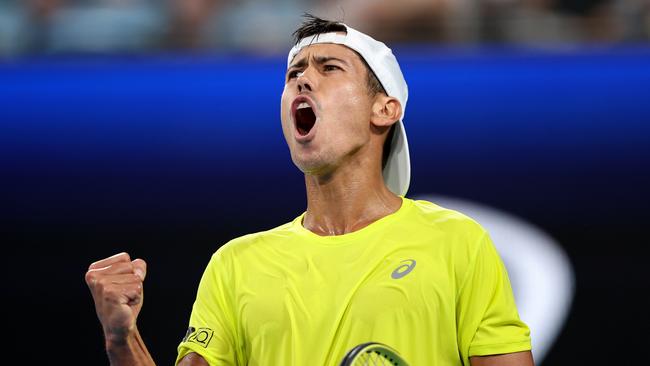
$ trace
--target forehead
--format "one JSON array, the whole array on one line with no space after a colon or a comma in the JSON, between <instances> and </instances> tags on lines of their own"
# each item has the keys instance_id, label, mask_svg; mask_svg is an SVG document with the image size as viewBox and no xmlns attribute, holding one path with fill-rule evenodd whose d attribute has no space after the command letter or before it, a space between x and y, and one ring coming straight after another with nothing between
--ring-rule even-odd
<instances>
[{"instance_id":1,"label":"forehead","mask_svg":"<svg viewBox=\"0 0 650 366\"><path fill-rule=\"evenodd\" d=\"M356 65L362 62L361 57L353 50L344 45L328 43L323 43L321 44L313 44L305 47L300 50L293 59L290 64L290 66L305 58L318 57L333 57L338 58L347 62L351 65Z\"/></svg>"}]
</instances>

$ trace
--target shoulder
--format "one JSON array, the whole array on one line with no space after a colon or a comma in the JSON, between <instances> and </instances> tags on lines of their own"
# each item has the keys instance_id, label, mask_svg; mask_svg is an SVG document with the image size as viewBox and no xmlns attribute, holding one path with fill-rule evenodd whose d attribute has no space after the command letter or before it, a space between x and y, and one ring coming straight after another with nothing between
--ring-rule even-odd
<instances>
[{"instance_id":1,"label":"shoulder","mask_svg":"<svg viewBox=\"0 0 650 366\"><path fill-rule=\"evenodd\" d=\"M442 207L434 203L426 201L414 201L415 210L422 226L427 227L427 236L431 238L430 243L445 260L450 267L455 279L457 289L461 289L467 281L469 275L478 264L486 268L500 265L498 255L495 251L488 233L477 221L460 212ZM493 274L498 272L492 271L487 271ZM481 285L480 281L476 284Z\"/></svg>"},{"instance_id":2,"label":"shoulder","mask_svg":"<svg viewBox=\"0 0 650 366\"><path fill-rule=\"evenodd\" d=\"M451 209L446 208L432 202L421 200L409 200L413 207L412 213L415 217L410 220L416 220L417 224L427 226L432 230L439 231L452 235L458 235L480 237L484 236L486 233L485 229L477 222L473 219L462 213Z\"/></svg>"},{"instance_id":3,"label":"shoulder","mask_svg":"<svg viewBox=\"0 0 650 366\"><path fill-rule=\"evenodd\" d=\"M489 238L487 231L475 220L460 212L446 208L432 202L421 200L410 200L411 207L408 211L408 216L402 222L402 230L412 233L425 243L431 251L448 259L453 259L450 263L456 265L460 268L464 267L478 254L480 249Z\"/></svg>"}]
</instances>

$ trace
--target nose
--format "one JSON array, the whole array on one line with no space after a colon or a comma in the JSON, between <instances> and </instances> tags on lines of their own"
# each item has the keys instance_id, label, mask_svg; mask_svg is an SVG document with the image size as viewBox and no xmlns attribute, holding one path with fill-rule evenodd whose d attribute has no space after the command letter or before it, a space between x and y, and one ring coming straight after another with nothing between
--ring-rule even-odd
<instances>
[{"instance_id":1,"label":"nose","mask_svg":"<svg viewBox=\"0 0 650 366\"><path fill-rule=\"evenodd\" d=\"M305 70L298 74L297 83L298 91L300 92L309 91L309 92L313 91L312 84L312 83L307 74L307 70Z\"/></svg>"}]
</instances>

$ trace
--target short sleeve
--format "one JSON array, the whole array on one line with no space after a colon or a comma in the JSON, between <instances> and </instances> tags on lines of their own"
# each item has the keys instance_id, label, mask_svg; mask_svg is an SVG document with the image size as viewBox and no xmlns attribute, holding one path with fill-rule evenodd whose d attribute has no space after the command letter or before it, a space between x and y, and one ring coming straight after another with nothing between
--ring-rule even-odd
<instances>
[{"instance_id":1,"label":"short sleeve","mask_svg":"<svg viewBox=\"0 0 650 366\"><path fill-rule=\"evenodd\" d=\"M176 364L188 353L195 352L202 356L211 366L226 366L237 365L238 358L236 328L233 313L233 303L230 290L232 283L230 267L219 250L214 255L206 268L200 282L190 318L188 330L178 347L178 353Z\"/></svg>"},{"instance_id":2,"label":"short sleeve","mask_svg":"<svg viewBox=\"0 0 650 366\"><path fill-rule=\"evenodd\" d=\"M526 324L521 321L517 311L511 286L506 269L488 235L484 234L468 268L464 282L457 296L456 312L458 331L458 345L464 364L469 366L469 357L509 353L531 350L530 331Z\"/></svg>"}]
</instances>

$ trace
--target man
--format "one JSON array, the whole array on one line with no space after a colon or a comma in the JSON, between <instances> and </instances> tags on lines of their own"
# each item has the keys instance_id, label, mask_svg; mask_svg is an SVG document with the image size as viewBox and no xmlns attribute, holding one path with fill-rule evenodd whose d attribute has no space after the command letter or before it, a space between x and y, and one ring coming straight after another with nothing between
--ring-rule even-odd
<instances>
[{"instance_id":1,"label":"man","mask_svg":"<svg viewBox=\"0 0 650 366\"><path fill-rule=\"evenodd\" d=\"M533 365L528 328L519 320L506 271L486 233L478 224L460 214L423 201L413 201L404 197L409 183L409 156L402 120L407 98L406 84L393 53L385 45L345 25L310 17L296 32L296 46L290 51L281 111L282 127L294 164L305 173L307 211L292 222L268 231L244 236L228 243L215 252L202 277L186 335L178 349L177 365L337 365L347 351L358 344L371 341L385 343L396 349L411 365ZM142 283L146 270L145 262L122 253L92 264L86 276L104 330L109 358L114 365L149 365L154 364L135 326L142 302Z\"/></svg>"}]
</instances>

